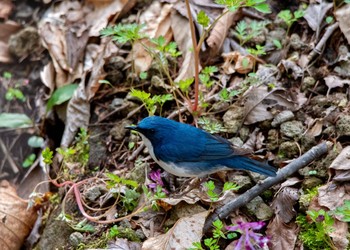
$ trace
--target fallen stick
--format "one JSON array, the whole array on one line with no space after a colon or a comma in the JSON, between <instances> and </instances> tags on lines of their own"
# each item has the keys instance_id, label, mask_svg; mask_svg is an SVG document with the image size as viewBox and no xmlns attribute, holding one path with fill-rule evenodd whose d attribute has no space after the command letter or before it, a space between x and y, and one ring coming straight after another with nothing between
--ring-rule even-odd
<instances>
[{"instance_id":1,"label":"fallen stick","mask_svg":"<svg viewBox=\"0 0 350 250\"><path fill-rule=\"evenodd\" d=\"M211 227L213 222L218 219L222 220L228 216L232 212L244 205L263 192L274 185L281 182L301 168L307 165L318 158L324 154L328 151L328 146L326 142L324 142L316 146L315 146L298 158L293 161L282 169L277 172L277 176L273 177L269 177L249 190L235 199L230 201L222 207L218 207L212 214L210 214L206 220L203 230L204 233L208 231Z\"/></svg>"}]
</instances>

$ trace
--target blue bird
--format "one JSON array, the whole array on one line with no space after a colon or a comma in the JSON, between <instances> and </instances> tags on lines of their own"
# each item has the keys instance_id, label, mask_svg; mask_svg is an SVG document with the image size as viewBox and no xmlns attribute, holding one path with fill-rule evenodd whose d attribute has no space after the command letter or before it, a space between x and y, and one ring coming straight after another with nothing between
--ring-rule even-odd
<instances>
[{"instance_id":1,"label":"blue bird","mask_svg":"<svg viewBox=\"0 0 350 250\"><path fill-rule=\"evenodd\" d=\"M137 126L128 126L127 129L134 130L139 132L153 160L165 170L174 175L184 177L203 177L218 171L234 169L248 170L269 176L276 176L276 169L269 165L249 158L243 155L240 155L237 149L233 148L232 144L227 140L221 137L215 136L193 126L157 116L152 116L143 119Z\"/></svg>"}]
</instances>

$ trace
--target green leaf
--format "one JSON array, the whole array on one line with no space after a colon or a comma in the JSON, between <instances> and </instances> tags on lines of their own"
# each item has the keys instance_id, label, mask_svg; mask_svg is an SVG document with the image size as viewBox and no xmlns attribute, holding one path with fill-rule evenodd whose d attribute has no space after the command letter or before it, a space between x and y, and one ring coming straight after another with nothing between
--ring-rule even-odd
<instances>
[{"instance_id":1,"label":"green leaf","mask_svg":"<svg viewBox=\"0 0 350 250\"><path fill-rule=\"evenodd\" d=\"M23 162L22 165L23 168L27 168L31 166L34 162L36 158L36 156L33 152L33 154L31 154L27 157L26 158Z\"/></svg>"},{"instance_id":2,"label":"green leaf","mask_svg":"<svg viewBox=\"0 0 350 250\"><path fill-rule=\"evenodd\" d=\"M36 136L31 136L28 140L28 142L27 142L30 147L36 148L40 148L42 147L44 143L44 139L42 137Z\"/></svg>"},{"instance_id":3,"label":"green leaf","mask_svg":"<svg viewBox=\"0 0 350 250\"><path fill-rule=\"evenodd\" d=\"M181 91L184 92L188 92L189 88L194 81L194 78L187 78L189 79L181 80L179 81L178 85Z\"/></svg>"},{"instance_id":4,"label":"green leaf","mask_svg":"<svg viewBox=\"0 0 350 250\"><path fill-rule=\"evenodd\" d=\"M263 13L267 14L271 13L271 10L268 4L264 3L259 4L254 6L251 6L258 11Z\"/></svg>"},{"instance_id":5,"label":"green leaf","mask_svg":"<svg viewBox=\"0 0 350 250\"><path fill-rule=\"evenodd\" d=\"M63 103L69 100L73 95L76 89L78 88L78 84L69 84L56 89L48 101L47 106L47 111L51 110L53 106L62 104Z\"/></svg>"},{"instance_id":6,"label":"green leaf","mask_svg":"<svg viewBox=\"0 0 350 250\"><path fill-rule=\"evenodd\" d=\"M10 80L12 77L12 73L11 73L7 71L6 70L3 74L3 78L8 79L6 80Z\"/></svg>"},{"instance_id":7,"label":"green leaf","mask_svg":"<svg viewBox=\"0 0 350 250\"><path fill-rule=\"evenodd\" d=\"M147 79L148 73L146 72L140 72L139 77L141 77L139 78L143 80Z\"/></svg>"},{"instance_id":8,"label":"green leaf","mask_svg":"<svg viewBox=\"0 0 350 250\"><path fill-rule=\"evenodd\" d=\"M207 14L202 10L201 9L197 16L197 22L205 28L208 27L208 26L210 22L210 20Z\"/></svg>"},{"instance_id":9,"label":"green leaf","mask_svg":"<svg viewBox=\"0 0 350 250\"><path fill-rule=\"evenodd\" d=\"M28 116L24 114L14 113L0 113L0 127L13 128L19 128L32 127L33 125L32 121L31 120Z\"/></svg>"},{"instance_id":10,"label":"green leaf","mask_svg":"<svg viewBox=\"0 0 350 250\"><path fill-rule=\"evenodd\" d=\"M282 45L280 41L276 39L275 40L274 38L273 43L278 49L282 49Z\"/></svg>"},{"instance_id":11,"label":"green leaf","mask_svg":"<svg viewBox=\"0 0 350 250\"><path fill-rule=\"evenodd\" d=\"M52 163L53 154L53 150L52 152L48 147L46 148L42 151L42 155L44 163L49 165L50 164Z\"/></svg>"}]
</instances>

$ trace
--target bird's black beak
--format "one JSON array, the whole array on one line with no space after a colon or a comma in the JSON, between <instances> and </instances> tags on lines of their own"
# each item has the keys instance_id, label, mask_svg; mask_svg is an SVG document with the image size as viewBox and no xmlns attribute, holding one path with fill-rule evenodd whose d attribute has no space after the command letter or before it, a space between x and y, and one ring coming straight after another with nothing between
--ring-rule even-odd
<instances>
[{"instance_id":1,"label":"bird's black beak","mask_svg":"<svg viewBox=\"0 0 350 250\"><path fill-rule=\"evenodd\" d=\"M123 128L125 128L125 129L137 131L138 127L137 129L137 126L127 126Z\"/></svg>"}]
</instances>

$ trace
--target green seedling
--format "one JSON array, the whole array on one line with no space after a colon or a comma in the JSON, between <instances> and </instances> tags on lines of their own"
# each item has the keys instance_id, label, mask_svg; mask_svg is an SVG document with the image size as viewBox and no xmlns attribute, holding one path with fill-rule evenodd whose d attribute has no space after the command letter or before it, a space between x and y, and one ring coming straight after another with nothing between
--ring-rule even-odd
<instances>
[{"instance_id":1,"label":"green seedling","mask_svg":"<svg viewBox=\"0 0 350 250\"><path fill-rule=\"evenodd\" d=\"M287 25L287 34L289 34L289 31L293 23L297 21L299 19L303 17L305 13L306 12L302 10L298 10L293 13L289 10L282 10L278 15L278 17L282 19Z\"/></svg>"}]
</instances>

